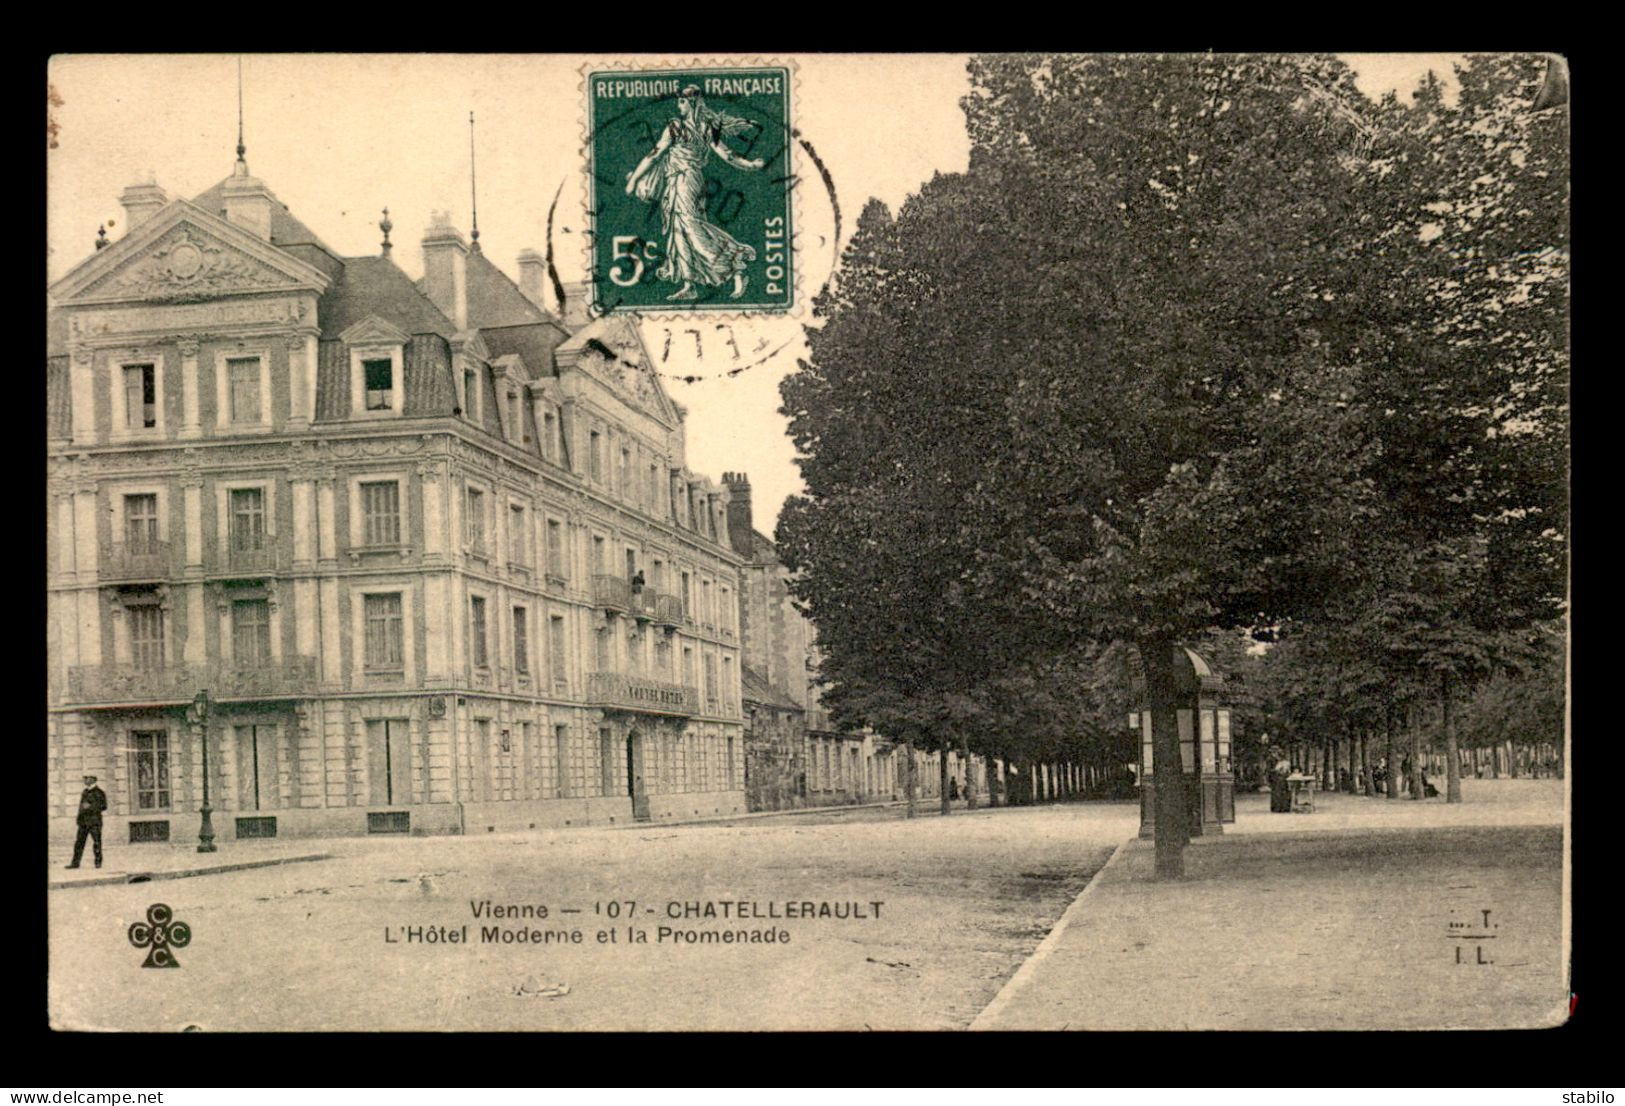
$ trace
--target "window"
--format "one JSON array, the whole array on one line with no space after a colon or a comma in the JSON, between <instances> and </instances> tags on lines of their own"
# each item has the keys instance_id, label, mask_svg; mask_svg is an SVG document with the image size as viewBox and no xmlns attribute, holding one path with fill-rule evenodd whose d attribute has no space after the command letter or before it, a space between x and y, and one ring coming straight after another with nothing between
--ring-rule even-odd
<instances>
[{"instance_id":1,"label":"window","mask_svg":"<svg viewBox=\"0 0 1625 1106\"><path fill-rule=\"evenodd\" d=\"M733 625L732 610L730 602L730 589L725 586L721 586L720 594L719 626L725 630L731 630Z\"/></svg>"},{"instance_id":2,"label":"window","mask_svg":"<svg viewBox=\"0 0 1625 1106\"><path fill-rule=\"evenodd\" d=\"M657 513L659 499L659 490L658 469L656 465L652 464L648 466L647 499L647 504L650 514Z\"/></svg>"},{"instance_id":3,"label":"window","mask_svg":"<svg viewBox=\"0 0 1625 1106\"><path fill-rule=\"evenodd\" d=\"M555 415L550 411L544 412L543 419L542 436L543 456L550 461L558 460L556 446L557 425Z\"/></svg>"},{"instance_id":4,"label":"window","mask_svg":"<svg viewBox=\"0 0 1625 1106\"><path fill-rule=\"evenodd\" d=\"M562 541L562 526L557 520L548 520L546 524L546 543L547 571L561 578L567 578L568 574Z\"/></svg>"},{"instance_id":5,"label":"window","mask_svg":"<svg viewBox=\"0 0 1625 1106\"><path fill-rule=\"evenodd\" d=\"M691 589L689 572L682 572L680 580L680 594L683 618L687 619L692 618L690 593Z\"/></svg>"},{"instance_id":6,"label":"window","mask_svg":"<svg viewBox=\"0 0 1625 1106\"><path fill-rule=\"evenodd\" d=\"M390 410L393 405L394 382L393 377L393 363L391 358L363 359L362 368L365 396L365 409L370 410Z\"/></svg>"},{"instance_id":7,"label":"window","mask_svg":"<svg viewBox=\"0 0 1625 1106\"><path fill-rule=\"evenodd\" d=\"M688 685L692 685L694 681L693 653L691 648L685 646L683 650L683 663L682 670L683 682Z\"/></svg>"},{"instance_id":8,"label":"window","mask_svg":"<svg viewBox=\"0 0 1625 1106\"><path fill-rule=\"evenodd\" d=\"M227 374L229 416L231 422L256 424L262 421L260 386L261 382L261 364L258 358L227 359Z\"/></svg>"},{"instance_id":9,"label":"window","mask_svg":"<svg viewBox=\"0 0 1625 1106\"><path fill-rule=\"evenodd\" d=\"M507 395L508 417L508 435L511 440L518 440L521 433L519 398L517 392L509 391Z\"/></svg>"},{"instance_id":10,"label":"window","mask_svg":"<svg viewBox=\"0 0 1625 1106\"><path fill-rule=\"evenodd\" d=\"M620 452L620 465L618 485L619 491L624 495L630 496L632 492L631 475L631 452L629 448L623 447Z\"/></svg>"},{"instance_id":11,"label":"window","mask_svg":"<svg viewBox=\"0 0 1625 1106\"><path fill-rule=\"evenodd\" d=\"M474 369L465 369L463 376L464 386L464 413L470 419L479 422L478 409L479 398L478 375Z\"/></svg>"},{"instance_id":12,"label":"window","mask_svg":"<svg viewBox=\"0 0 1625 1106\"><path fill-rule=\"evenodd\" d=\"M603 477L602 468L602 442L600 432L594 429L590 434L590 477L595 482L601 482Z\"/></svg>"},{"instance_id":13,"label":"window","mask_svg":"<svg viewBox=\"0 0 1625 1106\"><path fill-rule=\"evenodd\" d=\"M397 481L361 483L360 487L363 519L363 542L369 546L395 546L400 544L400 519L399 486Z\"/></svg>"},{"instance_id":14,"label":"window","mask_svg":"<svg viewBox=\"0 0 1625 1106\"><path fill-rule=\"evenodd\" d=\"M595 630L595 655L596 671L606 672L611 670L611 648L609 634L607 628L600 626Z\"/></svg>"},{"instance_id":15,"label":"window","mask_svg":"<svg viewBox=\"0 0 1625 1106\"><path fill-rule=\"evenodd\" d=\"M166 731L132 731L130 735L130 775L133 805L137 811L160 811L170 809L169 751Z\"/></svg>"},{"instance_id":16,"label":"window","mask_svg":"<svg viewBox=\"0 0 1625 1106\"><path fill-rule=\"evenodd\" d=\"M628 628L626 643L628 666L628 671L635 672L642 672L642 643L641 638L634 624Z\"/></svg>"},{"instance_id":17,"label":"window","mask_svg":"<svg viewBox=\"0 0 1625 1106\"><path fill-rule=\"evenodd\" d=\"M567 798L571 795L568 751L568 729L566 725L556 725L554 729L555 781L556 797Z\"/></svg>"},{"instance_id":18,"label":"window","mask_svg":"<svg viewBox=\"0 0 1625 1106\"><path fill-rule=\"evenodd\" d=\"M264 599L236 600L231 605L234 662L240 667L266 665L271 662L271 633L268 601Z\"/></svg>"},{"instance_id":19,"label":"window","mask_svg":"<svg viewBox=\"0 0 1625 1106\"><path fill-rule=\"evenodd\" d=\"M475 551L483 553L486 547L485 540L485 521L484 492L471 487L466 490L466 505L465 520L467 545Z\"/></svg>"},{"instance_id":20,"label":"window","mask_svg":"<svg viewBox=\"0 0 1625 1106\"><path fill-rule=\"evenodd\" d=\"M163 608L155 602L128 607L132 661L137 668L146 669L161 668L165 662L164 617Z\"/></svg>"},{"instance_id":21,"label":"window","mask_svg":"<svg viewBox=\"0 0 1625 1106\"><path fill-rule=\"evenodd\" d=\"M528 613L525 607L517 606L512 609L513 627L513 663L517 674L529 676L528 642Z\"/></svg>"},{"instance_id":22,"label":"window","mask_svg":"<svg viewBox=\"0 0 1625 1106\"><path fill-rule=\"evenodd\" d=\"M735 739L729 735L726 739L725 752L725 769L726 775L723 790L732 790L735 778Z\"/></svg>"},{"instance_id":23,"label":"window","mask_svg":"<svg viewBox=\"0 0 1625 1106\"><path fill-rule=\"evenodd\" d=\"M706 705L714 710L718 701L718 692L715 657L709 653L704 655L704 673L705 685L704 692Z\"/></svg>"},{"instance_id":24,"label":"window","mask_svg":"<svg viewBox=\"0 0 1625 1106\"><path fill-rule=\"evenodd\" d=\"M401 669L404 665L402 598L400 593L369 594L364 597L365 642L364 664L367 668L388 669Z\"/></svg>"},{"instance_id":25,"label":"window","mask_svg":"<svg viewBox=\"0 0 1625 1106\"><path fill-rule=\"evenodd\" d=\"M483 668L489 665L487 634L486 627L486 603L485 598L474 596L470 598L470 648L471 660L475 667Z\"/></svg>"},{"instance_id":26,"label":"window","mask_svg":"<svg viewBox=\"0 0 1625 1106\"><path fill-rule=\"evenodd\" d=\"M661 673L670 673L670 642L662 638L656 640L655 649L656 666Z\"/></svg>"},{"instance_id":27,"label":"window","mask_svg":"<svg viewBox=\"0 0 1625 1106\"><path fill-rule=\"evenodd\" d=\"M149 493L124 496L127 541L130 553L154 552L159 539L157 495Z\"/></svg>"},{"instance_id":28,"label":"window","mask_svg":"<svg viewBox=\"0 0 1625 1106\"><path fill-rule=\"evenodd\" d=\"M125 397L126 429L154 428L157 424L156 386L156 367L152 364L123 366Z\"/></svg>"},{"instance_id":29,"label":"window","mask_svg":"<svg viewBox=\"0 0 1625 1106\"><path fill-rule=\"evenodd\" d=\"M612 729L602 726L599 730L600 748L600 794L606 797L614 796L616 792L615 783L614 745Z\"/></svg>"},{"instance_id":30,"label":"window","mask_svg":"<svg viewBox=\"0 0 1625 1106\"><path fill-rule=\"evenodd\" d=\"M526 513L524 507L511 504L509 533L510 553L510 563L517 565L529 565L528 553L529 541L528 529L526 523Z\"/></svg>"},{"instance_id":31,"label":"window","mask_svg":"<svg viewBox=\"0 0 1625 1106\"><path fill-rule=\"evenodd\" d=\"M230 548L239 551L260 549L264 546L265 530L265 496L262 488L232 489L229 494L230 504Z\"/></svg>"},{"instance_id":32,"label":"window","mask_svg":"<svg viewBox=\"0 0 1625 1106\"><path fill-rule=\"evenodd\" d=\"M603 575L606 569L606 547L605 540L602 536L594 535L593 540L593 558L592 562L594 574Z\"/></svg>"},{"instance_id":33,"label":"window","mask_svg":"<svg viewBox=\"0 0 1625 1106\"><path fill-rule=\"evenodd\" d=\"M549 619L549 645L552 676L557 686L561 688L567 684L565 621L563 617L554 615Z\"/></svg>"}]
</instances>

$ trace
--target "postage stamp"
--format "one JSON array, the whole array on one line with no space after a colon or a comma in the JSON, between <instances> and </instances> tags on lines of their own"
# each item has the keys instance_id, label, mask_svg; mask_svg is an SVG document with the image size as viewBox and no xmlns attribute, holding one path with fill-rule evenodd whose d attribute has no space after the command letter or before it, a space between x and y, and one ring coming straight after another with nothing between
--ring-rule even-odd
<instances>
[{"instance_id":1,"label":"postage stamp","mask_svg":"<svg viewBox=\"0 0 1625 1106\"><path fill-rule=\"evenodd\" d=\"M794 308L797 284L792 195L793 186L792 70L784 66L698 67L593 71L587 75L587 189L591 287L595 312L785 312Z\"/></svg>"}]
</instances>

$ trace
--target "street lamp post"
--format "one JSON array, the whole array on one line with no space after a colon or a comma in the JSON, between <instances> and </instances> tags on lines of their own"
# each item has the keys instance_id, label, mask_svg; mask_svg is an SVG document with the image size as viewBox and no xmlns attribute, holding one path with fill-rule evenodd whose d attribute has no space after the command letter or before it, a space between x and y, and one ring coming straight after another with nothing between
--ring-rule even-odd
<instances>
[{"instance_id":1,"label":"street lamp post","mask_svg":"<svg viewBox=\"0 0 1625 1106\"><path fill-rule=\"evenodd\" d=\"M188 712L189 720L200 726L202 738L202 760L203 794L200 812L201 818L197 851L201 853L213 853L216 849L212 825L209 786L209 740L208 719L210 704L208 693L204 688L194 699Z\"/></svg>"}]
</instances>

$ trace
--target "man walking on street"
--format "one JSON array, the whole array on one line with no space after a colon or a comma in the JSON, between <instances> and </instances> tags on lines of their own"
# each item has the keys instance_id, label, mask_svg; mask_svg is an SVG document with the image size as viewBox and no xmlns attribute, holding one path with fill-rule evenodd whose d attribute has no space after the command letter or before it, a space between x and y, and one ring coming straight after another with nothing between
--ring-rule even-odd
<instances>
[{"instance_id":1,"label":"man walking on street","mask_svg":"<svg viewBox=\"0 0 1625 1106\"><path fill-rule=\"evenodd\" d=\"M87 774L83 779L85 786L80 798L77 819L77 832L72 861L66 868L73 869L80 867L87 836L93 839L94 866L101 868L103 860L102 835L102 813L107 807L106 794L96 785L97 777Z\"/></svg>"}]
</instances>

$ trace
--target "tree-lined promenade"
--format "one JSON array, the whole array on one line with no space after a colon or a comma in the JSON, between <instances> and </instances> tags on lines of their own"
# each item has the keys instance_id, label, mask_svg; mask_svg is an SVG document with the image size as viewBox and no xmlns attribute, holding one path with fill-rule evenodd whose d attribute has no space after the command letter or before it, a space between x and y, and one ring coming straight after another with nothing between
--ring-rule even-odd
<instances>
[{"instance_id":1,"label":"tree-lined promenade","mask_svg":"<svg viewBox=\"0 0 1625 1106\"><path fill-rule=\"evenodd\" d=\"M1173 688L1177 650L1200 639L1268 643L1254 666L1254 746L1265 732L1354 765L1369 789L1378 762L1391 795L1406 764L1419 795L1425 726L1435 727L1446 765L1445 798L1458 801L1462 741L1486 748L1561 743L1549 703L1561 700L1567 548L1567 113L1543 85L1549 63L1535 55L1474 56L1459 67L1454 101L1430 78L1411 100L1368 101L1343 63L1328 56L976 57L965 107L973 152L967 172L934 178L895 215L871 202L808 329L810 357L781 387L807 490L784 509L776 538L819 633L832 715L902 741L1032 761L1091 727L1108 744L1132 709L1149 706L1156 763L1180 763ZM1156 774L1156 874L1179 876L1188 835L1178 773ZM1463 709L1496 694L1525 703L1528 732Z\"/></svg>"}]
</instances>

